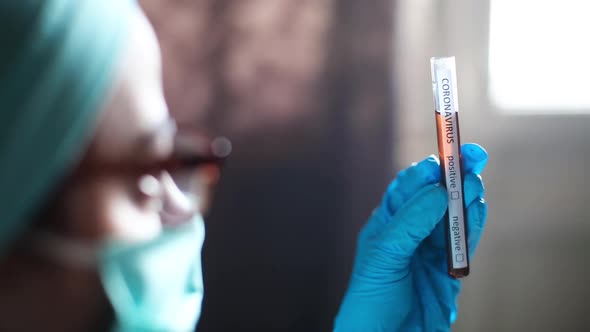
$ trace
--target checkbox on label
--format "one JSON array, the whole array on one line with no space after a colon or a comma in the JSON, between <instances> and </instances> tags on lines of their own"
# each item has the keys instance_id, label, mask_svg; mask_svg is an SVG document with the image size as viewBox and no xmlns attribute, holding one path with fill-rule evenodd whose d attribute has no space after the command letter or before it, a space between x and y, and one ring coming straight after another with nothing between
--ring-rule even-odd
<instances>
[{"instance_id":1,"label":"checkbox on label","mask_svg":"<svg viewBox=\"0 0 590 332\"><path fill-rule=\"evenodd\" d=\"M459 199L459 192L457 191L452 191L451 194L451 200L455 200Z\"/></svg>"},{"instance_id":2,"label":"checkbox on label","mask_svg":"<svg viewBox=\"0 0 590 332\"><path fill-rule=\"evenodd\" d=\"M464 254L457 254L456 257L456 262L463 262L464 260Z\"/></svg>"}]
</instances>

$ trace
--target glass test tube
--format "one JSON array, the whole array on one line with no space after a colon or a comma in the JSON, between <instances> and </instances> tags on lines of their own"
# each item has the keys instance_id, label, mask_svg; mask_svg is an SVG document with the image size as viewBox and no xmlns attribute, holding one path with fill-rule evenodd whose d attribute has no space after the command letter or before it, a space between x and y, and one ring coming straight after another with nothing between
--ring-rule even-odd
<instances>
[{"instance_id":1,"label":"glass test tube","mask_svg":"<svg viewBox=\"0 0 590 332\"><path fill-rule=\"evenodd\" d=\"M458 114L456 67L454 57L432 57L431 62L431 68L438 142L438 147L442 178L443 183L446 187L448 194L448 208L445 215L446 229L447 254L448 274L454 278L461 278L469 275L469 260L467 246L467 229L465 207L463 192L462 160Z\"/></svg>"}]
</instances>

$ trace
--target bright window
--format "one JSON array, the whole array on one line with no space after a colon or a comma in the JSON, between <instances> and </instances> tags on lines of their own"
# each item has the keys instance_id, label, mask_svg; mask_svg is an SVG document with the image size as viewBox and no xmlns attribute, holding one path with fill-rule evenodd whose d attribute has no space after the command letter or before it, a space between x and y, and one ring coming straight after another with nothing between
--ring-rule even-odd
<instances>
[{"instance_id":1,"label":"bright window","mask_svg":"<svg viewBox=\"0 0 590 332\"><path fill-rule=\"evenodd\" d=\"M590 0L491 0L490 9L489 82L489 92L491 100L500 110L518 114L567 113L590 113Z\"/></svg>"}]
</instances>

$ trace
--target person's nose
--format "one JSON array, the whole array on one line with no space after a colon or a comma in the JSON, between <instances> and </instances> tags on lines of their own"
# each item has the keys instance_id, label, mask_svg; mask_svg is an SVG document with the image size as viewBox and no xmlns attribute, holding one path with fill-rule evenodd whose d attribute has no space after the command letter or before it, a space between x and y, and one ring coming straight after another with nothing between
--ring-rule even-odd
<instances>
[{"instance_id":1,"label":"person's nose","mask_svg":"<svg viewBox=\"0 0 590 332\"><path fill-rule=\"evenodd\" d=\"M160 179L162 187L162 200L163 204L161 212L162 223L165 225L175 225L190 220L193 215L198 212L198 198L194 197L190 192L187 193L182 191L172 177L168 172L162 172Z\"/></svg>"}]
</instances>

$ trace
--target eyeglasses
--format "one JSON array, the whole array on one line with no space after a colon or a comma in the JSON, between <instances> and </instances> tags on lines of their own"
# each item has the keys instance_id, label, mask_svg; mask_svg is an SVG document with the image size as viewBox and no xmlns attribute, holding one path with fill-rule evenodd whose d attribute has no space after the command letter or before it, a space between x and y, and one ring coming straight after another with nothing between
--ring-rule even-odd
<instances>
[{"instance_id":1,"label":"eyeglasses","mask_svg":"<svg viewBox=\"0 0 590 332\"><path fill-rule=\"evenodd\" d=\"M172 152L164 158L153 160L140 160L142 159L120 161L82 162L78 167L76 175L86 177L95 176L99 174L127 174L136 178L140 193L146 195L154 194L149 189L158 187L160 175L163 171L168 173L177 187L189 202L203 212L209 204L208 198L218 180L225 161L231 152L232 146L230 140L222 136L212 137L192 125L178 125L172 120L167 122L159 128L154 135L147 137L142 145L148 147L152 150Z\"/></svg>"}]
</instances>

